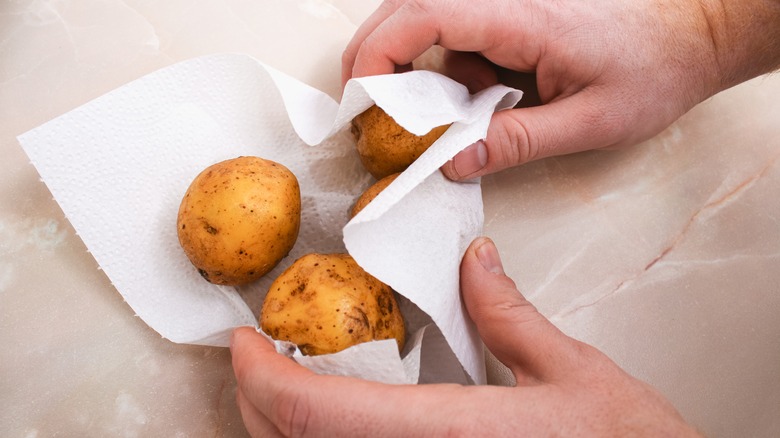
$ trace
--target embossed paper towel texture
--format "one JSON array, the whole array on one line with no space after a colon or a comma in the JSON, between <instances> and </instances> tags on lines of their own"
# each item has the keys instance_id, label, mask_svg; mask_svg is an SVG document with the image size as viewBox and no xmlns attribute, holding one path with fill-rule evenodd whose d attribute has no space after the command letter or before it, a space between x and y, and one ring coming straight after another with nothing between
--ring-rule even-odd
<instances>
[{"instance_id":1,"label":"embossed paper towel texture","mask_svg":"<svg viewBox=\"0 0 780 438\"><path fill-rule=\"evenodd\" d=\"M456 358L475 382L484 382L482 347L459 299L458 264L467 245L482 229L482 209L479 183L451 183L437 169L461 149L484 136L493 111L515 105L521 93L498 85L473 97L461 86L435 73L421 72L350 80L340 105L330 97L247 56L229 54L198 58L168 67L126 85L20 136L19 140L59 204L103 270L137 315L164 337L175 342L225 346L232 328L243 325L257 326L256 317L242 296L263 295L271 281L297 258L308 252L342 252L347 249L361 266L392 287L426 313L413 328L423 329L427 317L435 322L432 333L440 331ZM239 294L235 288L207 284L191 266L178 245L175 226L178 205L191 180L207 165L240 155L256 155L285 164L300 179L303 213L300 236L289 256L268 275ZM445 123L454 123L438 142L348 224L347 209L373 180L361 166L347 128L351 119L375 102L410 131L420 134ZM414 334L404 363L398 356L393 340L374 343L327 357L297 357L301 363L319 371L353 375L390 382L418 381L421 345L436 341L423 341L422 330ZM394 358L372 359L387 353ZM365 349L385 352L365 354Z\"/></svg>"}]
</instances>

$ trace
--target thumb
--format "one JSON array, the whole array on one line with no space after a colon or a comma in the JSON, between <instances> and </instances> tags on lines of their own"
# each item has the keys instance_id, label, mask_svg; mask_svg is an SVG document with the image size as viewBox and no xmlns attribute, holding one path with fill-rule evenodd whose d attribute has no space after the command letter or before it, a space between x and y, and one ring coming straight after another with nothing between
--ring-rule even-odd
<instances>
[{"instance_id":1,"label":"thumb","mask_svg":"<svg viewBox=\"0 0 780 438\"><path fill-rule=\"evenodd\" d=\"M548 381L565 372L574 359L574 341L560 331L541 314L517 289L514 282L504 274L503 267L496 247L490 239L483 237L474 240L465 253L461 265L461 289L466 308L487 348L514 373L518 383L532 379Z\"/></svg>"},{"instance_id":2,"label":"thumb","mask_svg":"<svg viewBox=\"0 0 780 438\"><path fill-rule=\"evenodd\" d=\"M468 146L442 167L443 173L449 178L457 181L478 177L535 160L552 156L562 155L614 145L626 139L628 135L625 128L629 126L630 112L621 110L617 105L606 105L600 93L591 89L584 89L573 95L538 106L505 110L493 114L485 139Z\"/></svg>"}]
</instances>

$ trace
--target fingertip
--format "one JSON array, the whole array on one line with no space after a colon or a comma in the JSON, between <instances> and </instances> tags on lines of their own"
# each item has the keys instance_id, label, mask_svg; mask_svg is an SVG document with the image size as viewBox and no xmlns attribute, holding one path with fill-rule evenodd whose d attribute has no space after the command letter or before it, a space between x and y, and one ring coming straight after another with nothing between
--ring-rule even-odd
<instances>
[{"instance_id":1,"label":"fingertip","mask_svg":"<svg viewBox=\"0 0 780 438\"><path fill-rule=\"evenodd\" d=\"M539 131L537 122L538 118L536 113L540 107L535 108L509 109L495 112L492 116L485 139L478 143L478 149L475 145L473 150L465 149L453 158L451 172L456 180L480 177L529 162L543 157L539 144L532 140L543 136L544 133L532 132L533 128Z\"/></svg>"},{"instance_id":2,"label":"fingertip","mask_svg":"<svg viewBox=\"0 0 780 438\"><path fill-rule=\"evenodd\" d=\"M240 341L239 339L242 335L241 331L243 331L248 327L239 327L234 329L231 333L229 347L231 351L231 352L235 349L237 344L241 342Z\"/></svg>"},{"instance_id":3,"label":"fingertip","mask_svg":"<svg viewBox=\"0 0 780 438\"><path fill-rule=\"evenodd\" d=\"M233 330L232 364L238 387L242 389L245 396L262 412L269 413L272 406L274 395L286 388L291 388L293 382L301 382L314 373L283 354L278 353L273 343L262 334L251 327L240 327Z\"/></svg>"},{"instance_id":4,"label":"fingertip","mask_svg":"<svg viewBox=\"0 0 780 438\"><path fill-rule=\"evenodd\" d=\"M449 161L442 166L442 173L453 181L460 181L476 178L531 161L538 158L538 150L531 142L527 127L528 122L519 111L527 111L523 109L511 109L497 112L493 114L485 139L468 146L458 153Z\"/></svg>"},{"instance_id":5,"label":"fingertip","mask_svg":"<svg viewBox=\"0 0 780 438\"><path fill-rule=\"evenodd\" d=\"M251 326L242 326L234 329L231 334L229 347L232 352L238 348L240 348L253 340L257 338L265 340L264 344L269 344L268 340L258 332L256 328Z\"/></svg>"},{"instance_id":6,"label":"fingertip","mask_svg":"<svg viewBox=\"0 0 780 438\"><path fill-rule=\"evenodd\" d=\"M499 275L505 275L501 259L497 249L493 241L485 236L477 240L474 251L480 263L485 270L491 273Z\"/></svg>"},{"instance_id":7,"label":"fingertip","mask_svg":"<svg viewBox=\"0 0 780 438\"><path fill-rule=\"evenodd\" d=\"M493 240L482 235L473 240L465 253L461 263L461 288L464 300L470 314L475 321L481 318L488 303L495 301L492 297L510 290L515 293L516 289L514 281L506 275L498 250Z\"/></svg>"},{"instance_id":8,"label":"fingertip","mask_svg":"<svg viewBox=\"0 0 780 438\"><path fill-rule=\"evenodd\" d=\"M479 176L480 172L488 163L488 152L484 141L480 140L459 151L453 158L443 165L441 169L445 176L454 181L461 181Z\"/></svg>"},{"instance_id":9,"label":"fingertip","mask_svg":"<svg viewBox=\"0 0 780 438\"><path fill-rule=\"evenodd\" d=\"M243 326L234 329L231 335L230 342L231 360L235 375L239 380L246 374L250 373L255 366L264 365L277 359L276 356L281 356L276 351L274 344L254 327L248 326Z\"/></svg>"}]
</instances>

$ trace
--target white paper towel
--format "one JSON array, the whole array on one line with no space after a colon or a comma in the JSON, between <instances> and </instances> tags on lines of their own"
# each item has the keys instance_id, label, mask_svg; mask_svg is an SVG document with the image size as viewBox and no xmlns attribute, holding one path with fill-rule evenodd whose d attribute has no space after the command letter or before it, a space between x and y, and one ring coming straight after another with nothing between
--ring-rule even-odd
<instances>
[{"instance_id":1,"label":"white paper towel","mask_svg":"<svg viewBox=\"0 0 780 438\"><path fill-rule=\"evenodd\" d=\"M479 183L450 183L437 169L464 147L484 137L492 112L515 105L522 93L499 85L471 97L464 87L438 74L422 71L357 79L348 82L340 105L325 94L245 55L225 54L197 58L165 68L130 83L18 137L20 143L93 256L137 315L164 337L174 342L226 346L233 327L256 324L257 306L272 280L296 259L309 252L332 253L348 250L360 265L408 299L407 313L425 312L410 318L411 338L402 361L393 342L376 342L321 357L297 357L298 361L317 371L353 375L392 383L418 381L420 362L437 363L426 355L422 333L440 330L443 340L474 382L485 382L482 346L460 300L458 275L460 259L469 242L482 231L482 207ZM205 166L241 155L254 155L283 163L298 177L302 195L302 223L298 241L288 257L263 279L241 290L206 283L191 265L178 244L175 224L179 203L190 182ZM411 132L422 134L436 126L454 123L434 145L348 224L348 211L353 202L373 180L361 166L348 127L351 120L375 102ZM429 349L440 353L440 345Z\"/></svg>"}]
</instances>

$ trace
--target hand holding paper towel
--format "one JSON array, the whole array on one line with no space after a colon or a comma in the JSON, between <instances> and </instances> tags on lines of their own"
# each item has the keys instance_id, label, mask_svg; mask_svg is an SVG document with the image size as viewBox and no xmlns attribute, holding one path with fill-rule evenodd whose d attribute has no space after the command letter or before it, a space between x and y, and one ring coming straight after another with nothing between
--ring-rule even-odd
<instances>
[{"instance_id":1,"label":"hand holding paper towel","mask_svg":"<svg viewBox=\"0 0 780 438\"><path fill-rule=\"evenodd\" d=\"M250 297L263 295L271 281L297 258L309 252L349 252L362 267L400 293L426 314L411 323L421 329L429 317L441 332L458 361L475 383L485 382L482 346L460 302L458 276L459 259L470 241L480 233L483 221L479 183L452 183L437 169L464 147L484 137L492 112L515 105L521 93L498 85L471 97L464 87L438 74L422 71L399 75L361 78L348 82L340 105L326 95L245 55L213 55L180 63L141 78L20 136L19 140L59 204L99 264L138 316L164 337L176 342L225 346L233 327L257 324ZM179 202L193 176L212 163L242 155L254 155L283 163L299 178L303 215L299 240L287 258L265 277L244 291L205 283L185 257L176 238L175 220ZM348 208L371 180L359 161L346 128L351 120L375 102L410 132L421 135L436 126L453 123L449 131L349 223ZM395 351L395 364L375 368L372 349L381 348L382 341L322 357L296 357L301 363L322 372L343 373L390 382L417 382L424 330L416 330L404 363Z\"/></svg>"}]
</instances>

